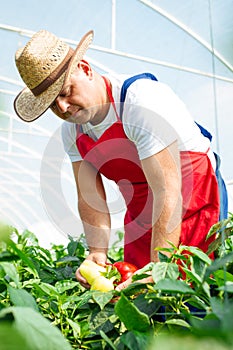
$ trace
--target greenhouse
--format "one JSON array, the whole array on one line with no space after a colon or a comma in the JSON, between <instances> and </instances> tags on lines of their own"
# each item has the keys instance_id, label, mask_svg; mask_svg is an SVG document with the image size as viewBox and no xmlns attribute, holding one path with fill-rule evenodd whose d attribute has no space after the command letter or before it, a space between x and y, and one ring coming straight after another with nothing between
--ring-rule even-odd
<instances>
[{"instance_id":1,"label":"greenhouse","mask_svg":"<svg viewBox=\"0 0 233 350\"><path fill-rule=\"evenodd\" d=\"M9 235L9 227L15 237L8 243L0 242L0 317L4 318L5 306L13 307L12 314L15 321L27 325L27 319L34 319L44 329L48 328L48 338L51 324L51 341L47 344L44 336L35 334L42 346L37 349L108 349L153 350L162 346L166 349L187 349L187 343L178 335L187 336L188 349L231 349L233 345L230 335L232 331L233 255L233 218L233 172L232 157L233 103L233 4L232 0L72 0L62 1L10 0L3 3L0 13L0 42L2 48L0 58L0 221L7 225L2 228L3 234ZM137 280L123 292L108 291L105 295L87 290L76 281L74 273L84 259L87 248L83 233L84 229L78 210L76 185L69 157L65 151L62 138L63 119L57 118L49 108L41 117L27 124L17 116L14 107L15 98L25 86L16 67L15 52L25 45L33 35L41 29L51 32L75 49L83 35L90 30L94 30L94 38L84 57L100 75L121 74L132 76L148 72L156 76L158 81L167 84L184 103L194 120L212 134L211 149L221 157L220 170L228 191L228 218L214 226L209 234L218 237L208 252L217 254L217 260L212 263L208 255L193 247L185 245L176 251L173 245L170 261L162 254L160 265L149 266L141 272L143 278L150 271L157 287L137 284ZM109 256L110 264L123 259L124 216L127 210L125 201L117 185L106 177L102 176L111 218L111 232ZM25 334L19 327L16 338L25 350L36 349ZM165 336L155 340L152 335L160 333L160 329L174 333L174 338L168 340ZM9 344L5 335L6 347L1 349L18 349L14 343ZM0 327L0 335L9 334L10 330ZM179 257L187 251L191 256L185 260ZM10 268L12 261L15 265L15 271ZM132 314L132 320L124 315ZM21 307L26 307L25 312L21 312ZM182 281L180 274L186 274ZM113 267L109 274L116 272Z\"/></svg>"}]
</instances>

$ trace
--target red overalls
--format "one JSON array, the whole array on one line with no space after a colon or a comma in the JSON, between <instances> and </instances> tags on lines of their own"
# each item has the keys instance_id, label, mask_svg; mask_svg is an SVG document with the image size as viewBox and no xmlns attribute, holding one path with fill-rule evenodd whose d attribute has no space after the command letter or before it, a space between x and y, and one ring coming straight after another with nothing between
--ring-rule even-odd
<instances>
[{"instance_id":1,"label":"red overalls","mask_svg":"<svg viewBox=\"0 0 233 350\"><path fill-rule=\"evenodd\" d=\"M103 175L117 183L126 203L127 209L124 221L125 236L124 241L124 260L134 264L140 269L150 261L150 257L152 210L153 197L142 170L136 147L127 137L123 129L122 123L116 112L116 122L105 131L99 139L95 141L87 135L78 132L76 143L82 158L89 162ZM187 245L196 246L206 251L210 241L205 242L205 238L211 226L218 221L219 213L219 201L218 186L215 174L208 157L206 153L186 152L181 152L182 178L183 212L182 224L181 243ZM112 96L110 87L106 85L110 100L114 107L114 101Z\"/></svg>"}]
</instances>

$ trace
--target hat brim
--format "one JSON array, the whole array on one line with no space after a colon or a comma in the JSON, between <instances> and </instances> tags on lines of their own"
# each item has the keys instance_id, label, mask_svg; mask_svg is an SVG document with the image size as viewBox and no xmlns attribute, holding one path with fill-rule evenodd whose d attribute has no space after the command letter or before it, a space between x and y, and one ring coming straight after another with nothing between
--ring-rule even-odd
<instances>
[{"instance_id":1,"label":"hat brim","mask_svg":"<svg viewBox=\"0 0 233 350\"><path fill-rule=\"evenodd\" d=\"M43 92L39 96L34 96L30 89L26 87L21 91L15 99L14 104L14 108L18 116L23 120L27 122L31 122L39 118L53 103L61 91L64 84L69 78L74 71L79 61L81 61L93 39L94 31L89 31L80 41L72 56L67 69L56 81ZM52 109L54 113L56 113L59 117L59 111L58 113ZM64 116L61 116L64 120Z\"/></svg>"},{"instance_id":2,"label":"hat brim","mask_svg":"<svg viewBox=\"0 0 233 350\"><path fill-rule=\"evenodd\" d=\"M29 88L24 88L16 98L14 102L14 108L17 114L22 120L27 122L31 122L39 118L50 106L59 94L62 88L65 78L65 74L64 72L58 80L42 93L35 97Z\"/></svg>"}]
</instances>

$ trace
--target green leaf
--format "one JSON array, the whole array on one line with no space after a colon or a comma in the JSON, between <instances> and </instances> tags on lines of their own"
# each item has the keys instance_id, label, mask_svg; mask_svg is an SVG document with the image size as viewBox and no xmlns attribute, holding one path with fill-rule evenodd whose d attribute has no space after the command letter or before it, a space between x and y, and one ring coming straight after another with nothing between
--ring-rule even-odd
<instances>
[{"instance_id":1,"label":"green leaf","mask_svg":"<svg viewBox=\"0 0 233 350\"><path fill-rule=\"evenodd\" d=\"M148 272L151 271L155 263L151 262L149 263L142 268L136 271L136 274L143 274Z\"/></svg>"},{"instance_id":2,"label":"green leaf","mask_svg":"<svg viewBox=\"0 0 233 350\"><path fill-rule=\"evenodd\" d=\"M155 264L154 265L152 269L152 276L156 284L159 280L166 278L174 279L175 280L178 278L179 274L179 272L178 265L173 263L159 262Z\"/></svg>"},{"instance_id":3,"label":"green leaf","mask_svg":"<svg viewBox=\"0 0 233 350\"><path fill-rule=\"evenodd\" d=\"M138 282L134 282L130 284L124 289L124 295L128 296L130 295L134 295L142 292L143 290L148 289L148 284L146 283ZM147 277L149 276L147 275L146 275ZM143 276L142 274L141 276ZM119 293L120 295L120 292Z\"/></svg>"},{"instance_id":4,"label":"green leaf","mask_svg":"<svg viewBox=\"0 0 233 350\"><path fill-rule=\"evenodd\" d=\"M198 275L203 279L205 274L205 272L208 266L207 267L206 263L199 259L198 257L194 256L189 256L190 266L190 270L194 272Z\"/></svg>"},{"instance_id":5,"label":"green leaf","mask_svg":"<svg viewBox=\"0 0 233 350\"><path fill-rule=\"evenodd\" d=\"M4 270L5 274L5 278L7 277L14 282L17 287L19 287L20 283L19 281L19 277L16 269L14 265L10 263L6 262L1 262L0 265L3 270Z\"/></svg>"},{"instance_id":6,"label":"green leaf","mask_svg":"<svg viewBox=\"0 0 233 350\"><path fill-rule=\"evenodd\" d=\"M71 241L70 241L67 247L68 254L72 256L77 256L79 258L84 258L85 256L85 250L86 250L84 246L81 242L73 240Z\"/></svg>"},{"instance_id":7,"label":"green leaf","mask_svg":"<svg viewBox=\"0 0 233 350\"><path fill-rule=\"evenodd\" d=\"M221 300L216 297L212 297L210 300L212 310L215 315L219 320L223 319L225 314L226 308L226 307L225 303L221 302L223 301Z\"/></svg>"},{"instance_id":8,"label":"green leaf","mask_svg":"<svg viewBox=\"0 0 233 350\"><path fill-rule=\"evenodd\" d=\"M44 294L51 296L60 296L60 295L56 288L53 286L49 284L45 283L41 283L39 284L33 284L33 285L35 288L36 289Z\"/></svg>"},{"instance_id":9,"label":"green leaf","mask_svg":"<svg viewBox=\"0 0 233 350\"><path fill-rule=\"evenodd\" d=\"M215 251L222 246L224 241L226 241L227 238L232 235L232 227L230 228L226 228L216 236L215 240L209 244L209 246L207 252L208 255L213 252Z\"/></svg>"},{"instance_id":10,"label":"green leaf","mask_svg":"<svg viewBox=\"0 0 233 350\"><path fill-rule=\"evenodd\" d=\"M58 279L54 270L50 268L50 270L48 270L49 267L47 266L45 267L42 268L44 269L40 269L39 272L39 277L41 281L42 282L52 284L56 281L58 280Z\"/></svg>"},{"instance_id":11,"label":"green leaf","mask_svg":"<svg viewBox=\"0 0 233 350\"><path fill-rule=\"evenodd\" d=\"M23 282L22 283L22 288L32 288L34 284L39 284L41 283L40 279L29 279Z\"/></svg>"},{"instance_id":12,"label":"green leaf","mask_svg":"<svg viewBox=\"0 0 233 350\"><path fill-rule=\"evenodd\" d=\"M14 254L11 253L7 251L3 251L0 255L0 261L17 261L19 259L18 255Z\"/></svg>"},{"instance_id":13,"label":"green leaf","mask_svg":"<svg viewBox=\"0 0 233 350\"><path fill-rule=\"evenodd\" d=\"M160 307L161 307L162 303L161 301L154 300L154 302L151 302L151 300L150 295L147 299L148 294L146 293L142 293L144 294L139 294L134 300L134 305L142 312L146 314L150 317L152 317L152 315L156 314Z\"/></svg>"},{"instance_id":14,"label":"green leaf","mask_svg":"<svg viewBox=\"0 0 233 350\"><path fill-rule=\"evenodd\" d=\"M7 224L1 221L0 222L0 241L8 242L8 240L9 240L12 233L17 232L17 231L14 227L10 226Z\"/></svg>"},{"instance_id":15,"label":"green leaf","mask_svg":"<svg viewBox=\"0 0 233 350\"><path fill-rule=\"evenodd\" d=\"M180 246L180 250L182 248L184 250L190 252L196 256L200 258L199 259L203 261L207 264L210 265L212 261L208 256L208 255L203 252L203 251L196 247L190 246L182 246L184 245Z\"/></svg>"},{"instance_id":16,"label":"green leaf","mask_svg":"<svg viewBox=\"0 0 233 350\"><path fill-rule=\"evenodd\" d=\"M219 320L221 321L220 326L221 330L228 331L232 334L233 322L232 314L233 312L233 305L232 300L228 301L224 301L219 299L216 297L212 297L210 300L213 312L218 319Z\"/></svg>"},{"instance_id":17,"label":"green leaf","mask_svg":"<svg viewBox=\"0 0 233 350\"><path fill-rule=\"evenodd\" d=\"M147 350L204 350L229 350L232 348L224 344L222 340L217 341L217 340L209 335L209 337L203 335L203 337L198 337L187 335L181 335L166 333L154 338Z\"/></svg>"},{"instance_id":18,"label":"green leaf","mask_svg":"<svg viewBox=\"0 0 233 350\"><path fill-rule=\"evenodd\" d=\"M202 283L202 278L196 273L187 268L182 268L182 269L185 273L187 277L188 277L193 281L197 283L198 285Z\"/></svg>"},{"instance_id":19,"label":"green leaf","mask_svg":"<svg viewBox=\"0 0 233 350\"><path fill-rule=\"evenodd\" d=\"M210 298L210 285L205 281L202 285L202 290L204 291L208 298Z\"/></svg>"},{"instance_id":20,"label":"green leaf","mask_svg":"<svg viewBox=\"0 0 233 350\"><path fill-rule=\"evenodd\" d=\"M130 331L126 333L124 333L121 337L121 342L127 346L127 349L134 350L138 350L147 349L150 342L150 335L149 333L134 331Z\"/></svg>"},{"instance_id":21,"label":"green leaf","mask_svg":"<svg viewBox=\"0 0 233 350\"><path fill-rule=\"evenodd\" d=\"M8 244L20 258L31 270L34 275L35 278L38 277L38 274L36 269L32 261L29 257L22 252L12 240L11 239L8 243Z\"/></svg>"},{"instance_id":22,"label":"green leaf","mask_svg":"<svg viewBox=\"0 0 233 350\"><path fill-rule=\"evenodd\" d=\"M159 251L158 253L159 261L162 262L168 262L169 260L168 256L164 254Z\"/></svg>"},{"instance_id":23,"label":"green leaf","mask_svg":"<svg viewBox=\"0 0 233 350\"><path fill-rule=\"evenodd\" d=\"M37 312L30 308L24 307L9 307L11 308L3 309L0 313L0 318L4 319L12 315L14 319L13 323L14 327L23 338L31 349L36 350L70 350L72 349L70 345L63 336L57 327L53 326L50 322Z\"/></svg>"},{"instance_id":24,"label":"green leaf","mask_svg":"<svg viewBox=\"0 0 233 350\"><path fill-rule=\"evenodd\" d=\"M29 245L37 246L38 244L38 240L34 233L33 233L30 231L26 229L26 231L25 229L19 237L18 242L19 243L21 243Z\"/></svg>"},{"instance_id":25,"label":"green leaf","mask_svg":"<svg viewBox=\"0 0 233 350\"><path fill-rule=\"evenodd\" d=\"M214 272L214 277L219 280L222 280L222 283L229 282L233 282L233 275L229 272L222 270L218 270Z\"/></svg>"},{"instance_id":26,"label":"green leaf","mask_svg":"<svg viewBox=\"0 0 233 350\"><path fill-rule=\"evenodd\" d=\"M86 304L92 299L93 291L87 290L77 298L79 298L79 300L77 300L76 305L77 308L81 308L82 306ZM72 301L72 296L71 299Z\"/></svg>"},{"instance_id":27,"label":"green leaf","mask_svg":"<svg viewBox=\"0 0 233 350\"><path fill-rule=\"evenodd\" d=\"M0 265L0 280L3 280L5 284L4 278L6 274L2 266L1 267L1 262Z\"/></svg>"},{"instance_id":28,"label":"green leaf","mask_svg":"<svg viewBox=\"0 0 233 350\"><path fill-rule=\"evenodd\" d=\"M146 331L150 326L150 321L148 315L147 315L139 310L131 301L127 299L123 293L122 294L120 298L116 304L114 309L116 313L127 329L129 330Z\"/></svg>"},{"instance_id":29,"label":"green leaf","mask_svg":"<svg viewBox=\"0 0 233 350\"><path fill-rule=\"evenodd\" d=\"M21 336L17 330L15 330L9 322L5 322L1 321L0 326L0 337L1 341L0 342L0 350L32 350L32 348L28 346L27 345L25 339Z\"/></svg>"},{"instance_id":30,"label":"green leaf","mask_svg":"<svg viewBox=\"0 0 233 350\"><path fill-rule=\"evenodd\" d=\"M69 263L74 262L80 263L80 259L79 258L75 256L71 256L67 255L67 256L62 257L58 260L56 262L56 266L59 266L64 265Z\"/></svg>"},{"instance_id":31,"label":"green leaf","mask_svg":"<svg viewBox=\"0 0 233 350\"><path fill-rule=\"evenodd\" d=\"M233 282L228 282L228 281L225 283L226 284L218 288L218 290L221 290L229 293L233 293Z\"/></svg>"},{"instance_id":32,"label":"green leaf","mask_svg":"<svg viewBox=\"0 0 233 350\"><path fill-rule=\"evenodd\" d=\"M149 273L146 273L142 274L134 274L132 277L132 281L135 282L139 281L145 278L147 278L151 276Z\"/></svg>"},{"instance_id":33,"label":"green leaf","mask_svg":"<svg viewBox=\"0 0 233 350\"><path fill-rule=\"evenodd\" d=\"M56 291L61 294L65 292L66 291L74 289L76 287L80 287L80 283L76 281L68 280L64 280L56 282L55 287Z\"/></svg>"},{"instance_id":34,"label":"green leaf","mask_svg":"<svg viewBox=\"0 0 233 350\"><path fill-rule=\"evenodd\" d=\"M113 298L114 292L110 291L111 292L107 292L93 291L93 296L92 296L94 301L99 305L101 310L103 310L106 304L108 304L111 300Z\"/></svg>"},{"instance_id":35,"label":"green leaf","mask_svg":"<svg viewBox=\"0 0 233 350\"><path fill-rule=\"evenodd\" d=\"M133 276L132 277L132 281L135 282L142 279L147 277L151 275L151 272L153 267L155 263L153 262L151 262L149 263L142 268L137 270Z\"/></svg>"},{"instance_id":36,"label":"green leaf","mask_svg":"<svg viewBox=\"0 0 233 350\"><path fill-rule=\"evenodd\" d=\"M36 256L39 262L43 264L50 265L52 262L52 258L51 254L49 250L39 246L36 246L34 249L35 253L33 254L29 249L29 251L31 254L32 255L36 254Z\"/></svg>"},{"instance_id":37,"label":"green leaf","mask_svg":"<svg viewBox=\"0 0 233 350\"><path fill-rule=\"evenodd\" d=\"M222 245L223 241L221 236L218 237L213 241L209 244L207 252L208 255L218 250L218 248Z\"/></svg>"},{"instance_id":38,"label":"green leaf","mask_svg":"<svg viewBox=\"0 0 233 350\"><path fill-rule=\"evenodd\" d=\"M101 330L100 329L100 334L101 336L105 341L113 350L117 350L117 349L109 337Z\"/></svg>"},{"instance_id":39,"label":"green leaf","mask_svg":"<svg viewBox=\"0 0 233 350\"><path fill-rule=\"evenodd\" d=\"M13 286L8 285L8 290L11 302L16 306L19 306L30 307L35 310L38 311L38 307L36 302L32 295L29 294L26 290L22 289L18 289L11 287Z\"/></svg>"},{"instance_id":40,"label":"green leaf","mask_svg":"<svg viewBox=\"0 0 233 350\"><path fill-rule=\"evenodd\" d=\"M157 247L153 250L158 251L162 251L166 252L173 253L174 249L172 248Z\"/></svg>"},{"instance_id":41,"label":"green leaf","mask_svg":"<svg viewBox=\"0 0 233 350\"><path fill-rule=\"evenodd\" d=\"M59 267L55 270L54 271L56 275L56 279L58 280L69 279L73 277L74 275L73 270L71 266L65 265L67 266L62 267L62 266Z\"/></svg>"},{"instance_id":42,"label":"green leaf","mask_svg":"<svg viewBox=\"0 0 233 350\"><path fill-rule=\"evenodd\" d=\"M68 318L66 318L66 320L71 327L73 331L74 337L74 338L78 338L80 335L80 331L81 329L79 324Z\"/></svg>"},{"instance_id":43,"label":"green leaf","mask_svg":"<svg viewBox=\"0 0 233 350\"><path fill-rule=\"evenodd\" d=\"M92 334L88 336L94 336L99 335L99 334L101 330L106 333L111 332L109 331L113 330L114 326L110 319L110 315L111 317L113 313L113 307L105 307L104 310L99 311L99 309L92 310L92 313L90 314L89 321L89 328Z\"/></svg>"},{"instance_id":44,"label":"green leaf","mask_svg":"<svg viewBox=\"0 0 233 350\"><path fill-rule=\"evenodd\" d=\"M226 224L229 224L231 222L232 218L230 218L220 221L212 226L209 231L206 237L206 241L207 240L213 235L221 230L224 230L222 229L228 225Z\"/></svg>"},{"instance_id":45,"label":"green leaf","mask_svg":"<svg viewBox=\"0 0 233 350\"><path fill-rule=\"evenodd\" d=\"M221 258L219 258L213 261L211 265L209 266L208 267L205 274L205 279L209 277L209 275L210 275L217 270L222 269L220 268L226 267L227 263L232 262L233 260L233 252L230 253Z\"/></svg>"},{"instance_id":46,"label":"green leaf","mask_svg":"<svg viewBox=\"0 0 233 350\"><path fill-rule=\"evenodd\" d=\"M154 285L154 289L157 290L174 293L189 294L195 294L195 291L187 285L184 281L180 280L173 280L166 278L164 280L160 280L157 284Z\"/></svg>"},{"instance_id":47,"label":"green leaf","mask_svg":"<svg viewBox=\"0 0 233 350\"><path fill-rule=\"evenodd\" d=\"M196 295L192 295L190 299L189 297L188 304L200 310L207 310L209 306L199 297Z\"/></svg>"},{"instance_id":48,"label":"green leaf","mask_svg":"<svg viewBox=\"0 0 233 350\"><path fill-rule=\"evenodd\" d=\"M186 320L180 319L173 319L175 318L165 321L166 324L172 325L179 326L187 328L190 328L191 327L190 324L185 321Z\"/></svg>"}]
</instances>

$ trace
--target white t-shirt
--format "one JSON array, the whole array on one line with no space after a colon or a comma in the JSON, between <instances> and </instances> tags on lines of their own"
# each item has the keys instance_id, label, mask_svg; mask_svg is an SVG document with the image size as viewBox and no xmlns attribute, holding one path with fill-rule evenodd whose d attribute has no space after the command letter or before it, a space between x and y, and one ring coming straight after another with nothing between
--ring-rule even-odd
<instances>
[{"instance_id":1,"label":"white t-shirt","mask_svg":"<svg viewBox=\"0 0 233 350\"><path fill-rule=\"evenodd\" d=\"M125 100L122 118L122 122L125 133L130 140L134 142L141 160L151 156L157 153L176 140L180 151L206 152L210 148L210 143L209 139L203 136L183 102L180 99L166 84L148 79L138 79L128 87ZM65 121L62 125L62 135L64 147L72 162L83 160L76 146L76 124ZM82 125L82 131L95 140L97 140L104 132L108 128L118 120L114 110L111 105L108 114L100 124L94 126L89 123ZM120 94L123 83L130 76L122 75L107 75L111 82L112 86L112 94L115 102L118 115L120 114ZM209 150L208 154L215 169L215 162L213 152Z\"/></svg>"}]
</instances>

